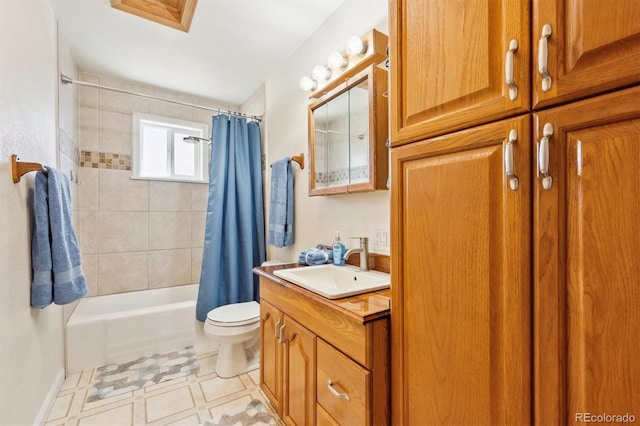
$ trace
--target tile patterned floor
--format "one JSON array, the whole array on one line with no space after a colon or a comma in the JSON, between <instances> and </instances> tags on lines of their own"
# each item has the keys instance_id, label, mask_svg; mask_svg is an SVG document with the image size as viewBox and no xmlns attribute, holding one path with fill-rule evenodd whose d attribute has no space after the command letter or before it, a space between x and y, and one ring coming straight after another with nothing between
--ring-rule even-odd
<instances>
[{"instance_id":1,"label":"tile patterned floor","mask_svg":"<svg viewBox=\"0 0 640 426\"><path fill-rule=\"evenodd\" d=\"M69 376L65 381L46 422L46 426L74 425L78 426L161 425L200 425L225 413L231 413L245 408L251 400L258 399L262 401L265 408L281 423L259 388L259 370L254 370L249 373L226 379L216 376L215 367L216 353L197 354L200 370L195 374L150 386L124 394L92 402L86 402L88 390L96 369L89 369Z\"/></svg>"}]
</instances>

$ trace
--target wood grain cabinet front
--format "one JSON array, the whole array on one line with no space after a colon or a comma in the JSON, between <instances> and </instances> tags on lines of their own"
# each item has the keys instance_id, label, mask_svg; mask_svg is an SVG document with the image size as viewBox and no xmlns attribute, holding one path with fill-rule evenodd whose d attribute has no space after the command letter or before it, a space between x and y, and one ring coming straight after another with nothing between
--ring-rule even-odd
<instances>
[{"instance_id":1,"label":"wood grain cabinet front","mask_svg":"<svg viewBox=\"0 0 640 426\"><path fill-rule=\"evenodd\" d=\"M586 413L628 414L640 417L640 224L637 215L640 207L640 86L539 112L534 115L536 140L547 138L549 185L543 185L542 176L534 181L533 229L534 353L534 417L538 425L561 424L581 424L578 415ZM537 155L542 146L538 143L533 155Z\"/></svg>"},{"instance_id":2,"label":"wood grain cabinet front","mask_svg":"<svg viewBox=\"0 0 640 426\"><path fill-rule=\"evenodd\" d=\"M520 1L468 0L454 2L449 0L392 0L390 4L391 56L391 146L397 146L527 112L631 86L640 82L640 9L637 0L594 1L590 0L546 0Z\"/></svg>"},{"instance_id":3,"label":"wood grain cabinet front","mask_svg":"<svg viewBox=\"0 0 640 426\"><path fill-rule=\"evenodd\" d=\"M261 301L261 388L286 425L390 425L389 332L388 298L377 293L370 299L363 295L336 301L325 299L292 284L286 286L261 275L260 281ZM382 310L376 306L382 298L388 302Z\"/></svg>"},{"instance_id":4,"label":"wood grain cabinet front","mask_svg":"<svg viewBox=\"0 0 640 426\"><path fill-rule=\"evenodd\" d=\"M284 422L289 425L305 425L312 424L315 420L315 364L316 360L315 349L315 335L294 320L266 301L261 300L261 315L263 327L261 329L261 386L265 394Z\"/></svg>"},{"instance_id":5,"label":"wood grain cabinet front","mask_svg":"<svg viewBox=\"0 0 640 426\"><path fill-rule=\"evenodd\" d=\"M334 419L337 424L346 425L360 425L371 424L370 395L370 372L363 368L319 338L317 345L318 364L317 369L317 396L318 404Z\"/></svg>"},{"instance_id":6,"label":"wood grain cabinet front","mask_svg":"<svg viewBox=\"0 0 640 426\"><path fill-rule=\"evenodd\" d=\"M433 425L529 425L531 404L530 375L531 346L530 241L531 165L530 117L524 115L403 146L393 150L392 203L393 229L392 288L392 388L393 423L400 425L428 424ZM510 167L505 167L505 155L510 157Z\"/></svg>"}]
</instances>

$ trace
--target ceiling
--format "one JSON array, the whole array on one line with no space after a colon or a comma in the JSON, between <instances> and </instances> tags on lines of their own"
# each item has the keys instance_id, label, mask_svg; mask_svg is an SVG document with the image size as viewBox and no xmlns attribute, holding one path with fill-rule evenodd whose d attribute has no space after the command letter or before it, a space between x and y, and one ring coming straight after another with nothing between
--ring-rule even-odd
<instances>
[{"instance_id":1,"label":"ceiling","mask_svg":"<svg viewBox=\"0 0 640 426\"><path fill-rule=\"evenodd\" d=\"M278 65L290 57L345 0L199 0L188 33L112 8L109 0L49 0L59 21L63 37L74 57L80 70L99 73L223 101L232 104L242 104L257 90Z\"/></svg>"}]
</instances>

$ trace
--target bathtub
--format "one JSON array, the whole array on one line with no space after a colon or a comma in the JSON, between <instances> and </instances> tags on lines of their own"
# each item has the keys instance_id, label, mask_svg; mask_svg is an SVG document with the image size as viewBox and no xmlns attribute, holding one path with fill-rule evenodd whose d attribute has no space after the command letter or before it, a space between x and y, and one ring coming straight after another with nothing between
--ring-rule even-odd
<instances>
[{"instance_id":1,"label":"bathtub","mask_svg":"<svg viewBox=\"0 0 640 426\"><path fill-rule=\"evenodd\" d=\"M217 344L204 336L202 323L195 319L195 308L198 289L198 284L101 296L82 298L66 324L66 346L67 374L107 364L130 361L142 356L165 351L170 351L194 344L198 352L217 350Z\"/></svg>"}]
</instances>

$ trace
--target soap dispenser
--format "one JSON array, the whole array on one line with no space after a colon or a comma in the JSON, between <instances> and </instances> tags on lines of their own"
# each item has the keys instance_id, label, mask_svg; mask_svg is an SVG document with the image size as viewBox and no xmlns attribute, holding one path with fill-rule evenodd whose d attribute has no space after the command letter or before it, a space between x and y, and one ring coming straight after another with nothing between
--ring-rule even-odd
<instances>
[{"instance_id":1,"label":"soap dispenser","mask_svg":"<svg viewBox=\"0 0 640 426\"><path fill-rule=\"evenodd\" d=\"M344 266L345 262L344 257L345 251L345 247L340 238L339 231L335 231L335 240L332 247L333 253L333 261L335 265L340 266Z\"/></svg>"}]
</instances>

